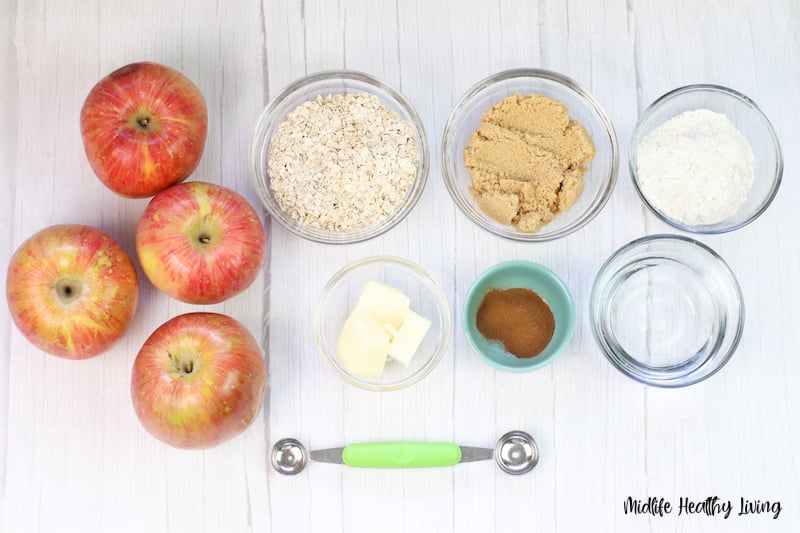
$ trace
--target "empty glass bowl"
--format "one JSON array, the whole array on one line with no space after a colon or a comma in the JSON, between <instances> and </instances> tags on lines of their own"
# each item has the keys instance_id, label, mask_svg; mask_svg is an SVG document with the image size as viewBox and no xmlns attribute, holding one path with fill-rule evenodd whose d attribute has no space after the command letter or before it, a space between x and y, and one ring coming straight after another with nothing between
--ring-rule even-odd
<instances>
[{"instance_id":1,"label":"empty glass bowl","mask_svg":"<svg viewBox=\"0 0 800 533\"><path fill-rule=\"evenodd\" d=\"M336 375L344 381L354 386L373 391L390 391L404 388L416 383L429 374L441 360L447 347L451 331L451 320L448 302L440 286L419 266L405 259L386 256L375 256L353 262L335 274L323 289L313 313L313 328L315 341L323 360ZM379 377L367 378L356 376L347 371L336 353L338 340L344 323L358 299L365 284L372 279L400 290L409 298L411 310L431 321L431 325L416 353L407 366L395 361L388 361L384 371Z\"/></svg>"},{"instance_id":2,"label":"empty glass bowl","mask_svg":"<svg viewBox=\"0 0 800 533\"><path fill-rule=\"evenodd\" d=\"M292 232L307 239L321 243L342 244L359 242L381 235L399 223L417 203L424 189L429 169L429 152L426 135L420 118L409 102L397 91L383 82L367 74L345 70L321 72L304 77L289 85L270 102L258 120L250 147L250 166L256 189L265 207L273 219ZM374 95L385 106L412 124L416 132L419 153L416 178L403 200L390 215L373 226L349 233L341 233L322 230L299 222L283 210L277 201L271 188L267 160L270 143L280 124L286 120L288 114L300 105L317 97L349 93Z\"/></svg>"},{"instance_id":3,"label":"empty glass bowl","mask_svg":"<svg viewBox=\"0 0 800 533\"><path fill-rule=\"evenodd\" d=\"M735 230L748 224L760 216L769 206L777 193L782 179L783 163L781 147L771 123L758 106L748 97L731 89L716 85L698 84L678 88L663 95L649 106L641 116L633 132L629 148L629 169L636 191L648 209L665 222L680 230L701 234L716 234ZM638 149L643 139L666 121L684 112L705 109L726 115L747 140L753 149L754 163L753 183L746 200L734 214L716 223L695 225L683 223L657 208L642 190L638 168Z\"/></svg>"},{"instance_id":4,"label":"empty glass bowl","mask_svg":"<svg viewBox=\"0 0 800 533\"><path fill-rule=\"evenodd\" d=\"M612 123L600 105L590 94L571 79L550 71L535 69L517 69L498 73L483 80L470 89L455 106L446 123L442 141L442 168L445 184L455 203L470 220L488 231L504 238L527 242L542 242L561 238L585 226L603 209L612 193L616 182L618 163L617 139ZM493 220L480 209L469 191L472 181L469 173L464 164L464 151L468 139L478 126L482 115L496 103L517 93L522 95L541 94L563 102L568 108L570 118L580 121L595 144L596 154L584 175L585 187L577 202L535 233L518 231L513 227Z\"/></svg>"},{"instance_id":5,"label":"empty glass bowl","mask_svg":"<svg viewBox=\"0 0 800 533\"><path fill-rule=\"evenodd\" d=\"M733 273L721 257L704 244L683 236L655 235L633 241L614 253L601 268L594 282L590 302L590 322L595 339L610 362L626 375L645 384L663 387L680 387L696 383L716 373L730 358L738 346L744 326L744 306L741 290Z\"/></svg>"}]
</instances>

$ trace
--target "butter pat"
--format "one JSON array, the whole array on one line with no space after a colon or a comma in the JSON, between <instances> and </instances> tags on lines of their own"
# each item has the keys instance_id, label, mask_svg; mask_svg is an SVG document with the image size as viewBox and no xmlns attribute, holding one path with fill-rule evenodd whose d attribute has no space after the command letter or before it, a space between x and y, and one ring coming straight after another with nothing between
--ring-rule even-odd
<instances>
[{"instance_id":1,"label":"butter pat","mask_svg":"<svg viewBox=\"0 0 800 533\"><path fill-rule=\"evenodd\" d=\"M345 369L351 374L361 377L377 377L382 373L390 348L390 341L388 336L380 325L369 317L352 313L345 322L342 328L337 345L337 355Z\"/></svg>"},{"instance_id":2,"label":"butter pat","mask_svg":"<svg viewBox=\"0 0 800 533\"><path fill-rule=\"evenodd\" d=\"M407 365L416 352L431 325L431 321L413 311L409 311L406 315L401 327L397 330L390 344L389 355L393 359Z\"/></svg>"},{"instance_id":3,"label":"butter pat","mask_svg":"<svg viewBox=\"0 0 800 533\"><path fill-rule=\"evenodd\" d=\"M365 285L351 313L369 317L376 321L379 325L388 324L395 329L399 329L410 309L410 299L400 290L370 279Z\"/></svg>"},{"instance_id":4,"label":"butter pat","mask_svg":"<svg viewBox=\"0 0 800 533\"><path fill-rule=\"evenodd\" d=\"M355 376L365 378L379 377L382 373L389 357L407 366L417 351L431 325L431 321L411 310L409 298L400 290L371 279L365 285L356 303L343 325L337 345L337 355L345 370Z\"/></svg>"}]
</instances>

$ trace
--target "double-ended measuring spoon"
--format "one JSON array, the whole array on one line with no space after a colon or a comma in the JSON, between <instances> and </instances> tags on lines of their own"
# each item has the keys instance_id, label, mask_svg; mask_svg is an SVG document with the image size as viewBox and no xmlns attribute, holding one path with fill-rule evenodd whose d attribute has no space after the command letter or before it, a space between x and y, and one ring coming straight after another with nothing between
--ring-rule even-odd
<instances>
[{"instance_id":1,"label":"double-ended measuring spoon","mask_svg":"<svg viewBox=\"0 0 800 533\"><path fill-rule=\"evenodd\" d=\"M494 449L490 448L471 447L443 442L384 442L351 444L344 447L319 450L309 452L301 442L292 438L281 439L272 447L271 460L274 469L283 475L296 475L304 469L310 460L365 468L409 468L453 466L460 463L493 459L504 472L515 475L527 473L534 468L538 462L539 456L538 447L532 436L522 431L511 431L500 437Z\"/></svg>"}]
</instances>

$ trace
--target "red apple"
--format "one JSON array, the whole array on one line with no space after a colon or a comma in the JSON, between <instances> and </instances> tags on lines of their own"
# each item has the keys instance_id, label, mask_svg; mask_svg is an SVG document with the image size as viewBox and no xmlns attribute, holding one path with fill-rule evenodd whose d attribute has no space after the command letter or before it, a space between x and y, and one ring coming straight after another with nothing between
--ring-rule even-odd
<instances>
[{"instance_id":1,"label":"red apple","mask_svg":"<svg viewBox=\"0 0 800 533\"><path fill-rule=\"evenodd\" d=\"M163 442L179 448L206 448L220 444L239 434L249 426L261 409L266 385L266 370L257 342L244 326L230 317L214 313L190 313L173 318L158 328L147 340L134 361L132 376L131 392L135 413L148 432Z\"/></svg>"},{"instance_id":2,"label":"red apple","mask_svg":"<svg viewBox=\"0 0 800 533\"><path fill-rule=\"evenodd\" d=\"M264 229L259 216L241 195L225 187L203 182L187 182L169 188L157 194L148 204L139 222L136 232L136 248L139 260L146 275L156 287L176 299L193 304L211 304L223 301L239 293L252 284L264 263L266 252L266 239Z\"/></svg>"},{"instance_id":3,"label":"red apple","mask_svg":"<svg viewBox=\"0 0 800 533\"><path fill-rule=\"evenodd\" d=\"M82 139L87 157L94 172L107 187L122 196L136 198L149 197L171 185L183 181L196 169L204 149L207 132L207 111L205 101L199 89L181 73L163 65L143 62L124 66L105 77L92 88L83 105L80 118Z\"/></svg>"},{"instance_id":4,"label":"red apple","mask_svg":"<svg viewBox=\"0 0 800 533\"><path fill-rule=\"evenodd\" d=\"M13 321L25 337L36 346L51 354L70 359L84 359L98 355L106 350L125 333L135 313L138 297L138 281L136 272L130 258L114 239L99 229L81 225L55 225L40 231L24 242L13 255L10 262L6 283L7 300Z\"/></svg>"}]
</instances>

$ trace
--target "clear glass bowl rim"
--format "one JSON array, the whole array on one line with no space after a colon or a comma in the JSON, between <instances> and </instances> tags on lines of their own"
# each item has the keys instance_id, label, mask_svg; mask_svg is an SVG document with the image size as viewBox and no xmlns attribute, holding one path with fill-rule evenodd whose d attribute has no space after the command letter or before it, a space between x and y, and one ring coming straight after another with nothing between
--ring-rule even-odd
<instances>
[{"instance_id":1,"label":"clear glass bowl rim","mask_svg":"<svg viewBox=\"0 0 800 533\"><path fill-rule=\"evenodd\" d=\"M709 378L721 370L729 361L739 346L744 329L745 317L744 297L736 276L726 261L714 250L704 243L687 236L671 234L654 234L633 240L619 248L603 263L595 277L591 290L589 306L590 308L589 317L591 329L596 342L609 362L623 374L643 384L664 388L680 388L698 383ZM686 380L684 376L677 379L672 377L662 380L651 379L630 369L628 365L620 364L622 357L618 357L607 345L600 330L600 323L605 322L604 315L600 313L599 290L598 281L608 276L618 258L631 250L651 243L665 241L676 241L696 247L711 258L728 276L738 304L739 315L734 336L727 352L714 363L715 367L710 372ZM696 370L704 369L709 360L700 365Z\"/></svg>"}]
</instances>

